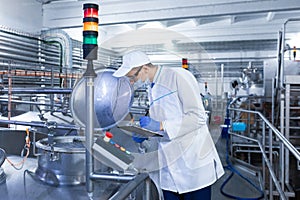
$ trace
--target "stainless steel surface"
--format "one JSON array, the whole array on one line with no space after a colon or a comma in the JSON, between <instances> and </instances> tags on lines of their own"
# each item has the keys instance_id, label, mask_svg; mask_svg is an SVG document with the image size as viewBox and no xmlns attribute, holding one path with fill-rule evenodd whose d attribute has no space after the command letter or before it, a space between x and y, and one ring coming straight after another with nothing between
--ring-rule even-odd
<instances>
[{"instance_id":1,"label":"stainless steel surface","mask_svg":"<svg viewBox=\"0 0 300 200\"><path fill-rule=\"evenodd\" d=\"M130 194L135 189L140 185L144 183L149 177L149 175L147 174L138 174L134 180L129 182L125 185L124 185L120 188L118 192L116 192L113 196L108 199L111 200L115 200L126 199Z\"/></svg>"},{"instance_id":2,"label":"stainless steel surface","mask_svg":"<svg viewBox=\"0 0 300 200\"><path fill-rule=\"evenodd\" d=\"M94 81L96 77L96 73L95 73L93 64L93 60L88 60L87 68L85 74L84 72L85 86L85 111L86 109L85 116L85 127L86 149L85 159L86 164L85 168L86 182L86 189L90 197L93 197L94 188L94 184L92 180L91 180L89 176L94 172L94 163L92 147L94 142L94 126L95 128L94 119L95 119L94 114L94 96L95 98L94 89Z\"/></svg>"},{"instance_id":3,"label":"stainless steel surface","mask_svg":"<svg viewBox=\"0 0 300 200\"><path fill-rule=\"evenodd\" d=\"M288 84L300 84L300 77L299 73L298 75L294 74L296 75L286 75L285 78L285 83ZM300 71L300 65L299 65L295 67L298 68L299 68Z\"/></svg>"},{"instance_id":4,"label":"stainless steel surface","mask_svg":"<svg viewBox=\"0 0 300 200\"><path fill-rule=\"evenodd\" d=\"M28 158L25 163L23 169L19 170L12 168L8 162L4 162L3 168L6 174L7 178L6 183L0 184L0 199L11 200L74 200L88 200L89 198L87 193L85 189L85 185L81 184L69 186L56 186L50 185L36 178L34 171L37 166L37 160L34 158ZM123 183L118 182L108 181L107 180L103 181L99 180L100 181L95 182L95 187L94 198L101 200L106 200L115 193L122 184ZM14 162L18 162L21 158L18 156L9 156L9 159Z\"/></svg>"},{"instance_id":5,"label":"stainless steel surface","mask_svg":"<svg viewBox=\"0 0 300 200\"><path fill-rule=\"evenodd\" d=\"M95 92L94 101L94 107L95 111L94 116L94 121L95 129L108 129L116 125L116 123L125 118L129 111L129 109L132 103L132 90L129 81L125 78L116 78L111 75L116 70L110 69L100 69L96 70L97 76L94 81ZM80 79L75 86L72 93L71 100L71 112L73 116L76 123L82 127L85 127L85 123L86 121L85 116L86 110L85 105L85 88L84 79Z\"/></svg>"},{"instance_id":6,"label":"stainless steel surface","mask_svg":"<svg viewBox=\"0 0 300 200\"><path fill-rule=\"evenodd\" d=\"M0 119L0 123L4 124L8 124L21 125L28 126L39 127L48 128L49 124L48 123L38 122L30 122L22 121L10 120L6 120ZM57 129L65 129L76 130L80 129L78 127L74 125L62 124L56 124L55 127Z\"/></svg>"},{"instance_id":7,"label":"stainless steel surface","mask_svg":"<svg viewBox=\"0 0 300 200\"><path fill-rule=\"evenodd\" d=\"M48 144L48 138L43 139L36 142L36 146L38 149L39 154L38 159L38 166L35 172L36 176L42 181L48 184L55 185L77 185L85 182L85 155L84 138L77 136L65 136L61 137L55 137L53 145Z\"/></svg>"},{"instance_id":8,"label":"stainless steel surface","mask_svg":"<svg viewBox=\"0 0 300 200\"><path fill-rule=\"evenodd\" d=\"M1 38L0 49L4 50L0 52L0 56L1 60L0 67L1 73L9 72L9 74L2 77L1 84L11 87L9 84L11 78L13 79L14 87L41 87L41 85L48 86L60 86L60 79L56 77L36 76L28 76L30 75L25 73L17 78L16 77L16 71L20 70L27 71L35 71L51 73L54 72L61 73L63 67L61 63L62 59L60 55L62 55L63 49L61 49L58 43L47 42L43 40L36 33L36 35L24 33L20 31L15 31L12 29L0 26L0 40Z\"/></svg>"},{"instance_id":9,"label":"stainless steel surface","mask_svg":"<svg viewBox=\"0 0 300 200\"><path fill-rule=\"evenodd\" d=\"M285 129L283 133L286 139L289 140L290 140L290 103L291 93L290 88L291 90L291 86L292 85L288 84L283 85L285 86L285 115L284 120L285 118L285 124L281 124L281 126L285 127ZM285 181L284 179L285 184L289 184L290 179L289 175L290 173L289 164L290 164L289 160L290 160L289 156L289 152L286 148L285 151L285 165L286 167L284 171L285 171ZM300 160L299 158L298 160Z\"/></svg>"},{"instance_id":10,"label":"stainless steel surface","mask_svg":"<svg viewBox=\"0 0 300 200\"><path fill-rule=\"evenodd\" d=\"M61 30L57 29L53 30L47 30L42 32L41 36L43 39L44 40L50 43L55 41L56 42L62 45L65 53L64 54L64 59L60 58L62 59L62 65L67 67L69 68L73 67L73 63L72 56L73 52L72 51L72 41L69 35L65 32Z\"/></svg>"},{"instance_id":11,"label":"stainless steel surface","mask_svg":"<svg viewBox=\"0 0 300 200\"><path fill-rule=\"evenodd\" d=\"M38 163L36 158L28 158L25 163L23 169L19 170L15 170L8 162L4 162L3 166L2 166L7 176L6 183L0 184L0 198L7 200L54 200L88 200L89 198L84 184L69 186L53 186L45 183L35 178L34 171L37 167ZM98 179L94 183L94 191L93 196L95 200L104 200L108 199L118 192L123 184L127 184L122 181L116 181L104 179ZM253 198L257 196L257 191L253 189L246 183L234 175L232 179L225 188L226 191L232 194L244 197ZM211 129L211 133L216 140L216 146L223 162L226 166L225 159L226 153L225 144L226 144L225 140L220 137L220 126L215 126ZM227 200L231 199L224 196L220 193L220 188L224 181L230 174L227 170L226 174L212 186L212 200ZM115 137L119 143L123 141L129 143L124 146L128 149L130 147L135 147L135 144L128 135L124 134L121 132L116 132ZM137 195L136 200L142 200L141 193L145 187L142 183L137 191L132 192ZM157 200L158 196L152 196L156 193L155 188L152 183L150 193L151 195L150 200ZM18 162L21 158L18 156L8 156L14 162ZM246 176L255 179L254 176L246 171L240 171ZM115 132L121 130L114 128ZM117 136L125 136L121 138L117 138ZM130 151L134 151L132 148Z\"/></svg>"},{"instance_id":12,"label":"stainless steel surface","mask_svg":"<svg viewBox=\"0 0 300 200\"><path fill-rule=\"evenodd\" d=\"M41 60L41 55L38 54L38 51L42 51L47 54L47 58L43 56L47 64L57 64L58 59L57 55L59 54L57 46L52 45L51 50L48 52L47 46L38 44L40 42L46 42L41 40L40 40L38 35L30 35L20 32L16 33L11 29L3 27L0 27L0 37L3 42L5 42L0 44L1 49L3 46L7 51L1 51L0 56L9 59L13 59L13 65L20 62L35 63L39 63Z\"/></svg>"},{"instance_id":13,"label":"stainless steel surface","mask_svg":"<svg viewBox=\"0 0 300 200\"><path fill-rule=\"evenodd\" d=\"M272 97L273 94L271 92L273 88L272 80L275 79L276 82L278 82L277 66L278 64L276 59L271 59L273 60L265 60L264 63L264 70L263 68L264 76L264 84L265 96L268 98ZM282 82L284 82L294 80L299 82L299 80L292 78L295 76L299 75L300 71L300 63L293 60L285 60L284 63L284 68L283 73L287 76L284 76Z\"/></svg>"},{"instance_id":14,"label":"stainless steel surface","mask_svg":"<svg viewBox=\"0 0 300 200\"><path fill-rule=\"evenodd\" d=\"M135 175L126 174L122 175L120 174L104 173L92 173L90 176L91 179L96 180L105 180L122 181L127 181L125 182L129 181L134 180L135 176Z\"/></svg>"}]
</instances>

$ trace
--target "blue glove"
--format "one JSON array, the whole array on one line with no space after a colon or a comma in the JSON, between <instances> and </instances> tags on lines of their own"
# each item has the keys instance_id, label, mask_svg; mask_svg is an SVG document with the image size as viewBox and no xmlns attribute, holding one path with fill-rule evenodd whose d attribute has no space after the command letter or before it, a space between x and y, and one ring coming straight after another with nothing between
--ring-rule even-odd
<instances>
[{"instance_id":1,"label":"blue glove","mask_svg":"<svg viewBox=\"0 0 300 200\"><path fill-rule=\"evenodd\" d=\"M132 137L133 141L137 143L141 143L146 140L148 139L143 137L142 137L134 133L133 133Z\"/></svg>"},{"instance_id":2,"label":"blue glove","mask_svg":"<svg viewBox=\"0 0 300 200\"><path fill-rule=\"evenodd\" d=\"M149 117L145 116L144 116L140 118L139 123L140 121L140 126L143 128L153 131L158 132L156 131L160 131L160 122L153 119Z\"/></svg>"}]
</instances>

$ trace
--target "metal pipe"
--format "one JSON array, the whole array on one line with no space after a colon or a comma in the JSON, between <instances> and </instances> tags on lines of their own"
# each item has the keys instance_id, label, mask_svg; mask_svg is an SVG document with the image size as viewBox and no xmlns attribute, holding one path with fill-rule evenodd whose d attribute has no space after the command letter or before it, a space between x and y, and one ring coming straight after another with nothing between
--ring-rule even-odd
<instances>
[{"instance_id":1,"label":"metal pipe","mask_svg":"<svg viewBox=\"0 0 300 200\"><path fill-rule=\"evenodd\" d=\"M286 27L287 21L286 21L283 26L282 37L281 55L281 65L279 69L279 73L281 73L277 75L279 78L280 84L280 88L283 88L283 84L284 70L284 62L285 46L285 37Z\"/></svg>"},{"instance_id":2,"label":"metal pipe","mask_svg":"<svg viewBox=\"0 0 300 200\"><path fill-rule=\"evenodd\" d=\"M261 144L258 140L248 137L240 135L230 132L228 133L234 136L238 137L255 142L258 144L264 159L267 166L269 170L270 176L271 176L277 190L281 199L287 199L282 189L281 188L279 183L276 177L275 172L274 172L266 154ZM272 187L271 189L270 187L270 193L271 191Z\"/></svg>"},{"instance_id":3,"label":"metal pipe","mask_svg":"<svg viewBox=\"0 0 300 200\"><path fill-rule=\"evenodd\" d=\"M94 185L91 179L90 180L90 176L94 171L93 155L92 157L93 152L92 148L94 140L94 87L94 79L96 76L96 74L93 67L93 60L88 60L86 72L84 74L85 80L86 96L85 101L86 105L86 121L85 125L86 145L86 189L90 198L92 198L93 194Z\"/></svg>"},{"instance_id":4,"label":"metal pipe","mask_svg":"<svg viewBox=\"0 0 300 200\"><path fill-rule=\"evenodd\" d=\"M1 39L0 44L0 48L6 50L1 52L0 53L2 58L12 59L14 62L18 62L22 61L27 63L40 63L52 65L57 65L57 57L58 52L57 48L52 48L48 45L47 47L41 46L38 49L36 48L40 42L45 42L40 39L38 35L30 35L26 33L18 32L14 30L6 28L7 27L0 26L0 37ZM44 51L41 55L40 51ZM40 58L44 59L42 62ZM50 60L55 61L54 63Z\"/></svg>"},{"instance_id":5,"label":"metal pipe","mask_svg":"<svg viewBox=\"0 0 300 200\"><path fill-rule=\"evenodd\" d=\"M145 200L150 200L151 190L151 179L149 178L147 178L145 182L145 186L146 184L145 189Z\"/></svg>"},{"instance_id":6,"label":"metal pipe","mask_svg":"<svg viewBox=\"0 0 300 200\"><path fill-rule=\"evenodd\" d=\"M277 131L279 130L272 125L260 112L256 111L246 110L233 108L229 108L229 110L241 112L245 112L252 113L259 115L261 118L267 125L275 134L278 138L290 151L295 157L298 160L300 160L300 154L298 150L283 136L281 132Z\"/></svg>"},{"instance_id":7,"label":"metal pipe","mask_svg":"<svg viewBox=\"0 0 300 200\"><path fill-rule=\"evenodd\" d=\"M282 53L282 45L281 47L282 43L282 31L279 31L278 34L278 40L277 53L278 51L277 57L277 61L278 61L276 70L277 78L275 78L275 82L274 83L276 84L272 84L273 86L272 88L273 90L275 85L276 90L274 94L277 94L273 96L272 97L272 98L276 96L277 98L278 92L277 88L279 88L279 78L280 70L282 59L281 57ZM274 81L274 78L273 79Z\"/></svg>"},{"instance_id":8,"label":"metal pipe","mask_svg":"<svg viewBox=\"0 0 300 200\"><path fill-rule=\"evenodd\" d=\"M26 104L35 105L50 106L52 105L56 107L62 107L62 104L52 104L37 102L30 101L18 100L12 100L9 102L13 103ZM8 99L1 99L1 96L0 98L0 102L8 102Z\"/></svg>"},{"instance_id":9,"label":"metal pipe","mask_svg":"<svg viewBox=\"0 0 300 200\"><path fill-rule=\"evenodd\" d=\"M63 66L66 66L70 68L73 66L72 55L72 41L70 37L65 31L57 29L53 30L42 31L42 37L47 41L51 40L52 41L54 40L58 42L62 43L63 47L64 47L65 53L64 55L65 57L64 61Z\"/></svg>"},{"instance_id":10,"label":"metal pipe","mask_svg":"<svg viewBox=\"0 0 300 200\"><path fill-rule=\"evenodd\" d=\"M123 200L127 198L131 192L135 189L144 181L150 177L148 176L150 175L142 173L144 174L138 174L135 179L134 179L121 187L113 196L108 199L110 200Z\"/></svg>"},{"instance_id":11,"label":"metal pipe","mask_svg":"<svg viewBox=\"0 0 300 200\"><path fill-rule=\"evenodd\" d=\"M106 180L121 181L125 181L127 182L132 180L137 176L133 175L123 175L107 173L97 173L95 172L90 174L90 178L94 180L100 179L101 180Z\"/></svg>"},{"instance_id":12,"label":"metal pipe","mask_svg":"<svg viewBox=\"0 0 300 200\"><path fill-rule=\"evenodd\" d=\"M262 158L262 164L263 174L263 178L262 176L263 180L263 188L265 188L266 179L266 175L265 168L266 170L265 161L264 163ZM266 139L265 134L265 130L266 126L264 122L263 123L263 133L262 142L264 150L265 152L266 150L266 141L265 141Z\"/></svg>"},{"instance_id":13,"label":"metal pipe","mask_svg":"<svg viewBox=\"0 0 300 200\"><path fill-rule=\"evenodd\" d=\"M290 129L289 125L290 121L290 107L289 109L290 103L290 94L291 96L290 89L290 84L286 84L285 95L285 118L284 116L285 122L285 130L284 135L287 140L289 140L290 133ZM289 152L286 148L285 150L285 181L284 179L285 184L289 185L289 165Z\"/></svg>"},{"instance_id":14,"label":"metal pipe","mask_svg":"<svg viewBox=\"0 0 300 200\"><path fill-rule=\"evenodd\" d=\"M69 74L54 72L54 73L50 71L34 70L22 70L18 69L20 70L13 70L7 71L9 70L4 70L0 71L0 75L5 75L10 73L11 75L16 76L23 76L27 77L28 76L39 77L43 76L45 77L62 78L73 78L78 79L82 76L79 74Z\"/></svg>"},{"instance_id":15,"label":"metal pipe","mask_svg":"<svg viewBox=\"0 0 300 200\"><path fill-rule=\"evenodd\" d=\"M32 145L33 145L32 149L33 147L33 155L36 156L42 155L36 152L36 130L32 130L33 134Z\"/></svg>"},{"instance_id":16,"label":"metal pipe","mask_svg":"<svg viewBox=\"0 0 300 200\"><path fill-rule=\"evenodd\" d=\"M12 78L10 72L8 75L8 120L10 120L11 116L11 108L12 92ZM9 71L11 70L11 66L9 66ZM9 127L10 127L9 123L8 126Z\"/></svg>"},{"instance_id":17,"label":"metal pipe","mask_svg":"<svg viewBox=\"0 0 300 200\"><path fill-rule=\"evenodd\" d=\"M32 126L37 127L48 128L48 124L46 123L27 122L22 121L10 120L6 120L0 119L0 124L13 124L17 125ZM56 124L55 127L55 129L65 129L76 130L80 130L80 127L78 127L74 125L68 125Z\"/></svg>"},{"instance_id":18,"label":"metal pipe","mask_svg":"<svg viewBox=\"0 0 300 200\"><path fill-rule=\"evenodd\" d=\"M272 82L272 89L271 104L271 114L272 112L271 117L271 123L274 124L275 122L274 116L275 110L275 96L277 96L275 91L276 89L274 88L275 80L273 77ZM277 79L278 81L278 78ZM276 100L277 102L277 99Z\"/></svg>"},{"instance_id":19,"label":"metal pipe","mask_svg":"<svg viewBox=\"0 0 300 200\"><path fill-rule=\"evenodd\" d=\"M57 94L68 94L72 93L72 89L70 88L66 88L62 89L58 88L12 88L11 91L12 93L17 94L17 93L24 94L24 93L29 94L52 94L50 93ZM7 94L9 91L9 89L3 88L5 89L0 89L0 93L2 93Z\"/></svg>"},{"instance_id":20,"label":"metal pipe","mask_svg":"<svg viewBox=\"0 0 300 200\"><path fill-rule=\"evenodd\" d=\"M216 90L215 88L216 94L217 97L218 95L218 84L219 86L218 79L218 71L219 70L215 69L215 79L216 81L215 86ZM214 105L214 106L213 110L217 113L214 114L216 115L220 114L218 112L218 103L217 101Z\"/></svg>"},{"instance_id":21,"label":"metal pipe","mask_svg":"<svg viewBox=\"0 0 300 200\"><path fill-rule=\"evenodd\" d=\"M281 144L280 155L281 170L280 174L281 178L280 177L282 188L286 187L285 186L284 182L285 176L285 151L284 144ZM285 111L284 100L284 95L282 94L280 94L280 100L281 98L280 105L280 129L281 133L284 133L284 115Z\"/></svg>"},{"instance_id":22,"label":"metal pipe","mask_svg":"<svg viewBox=\"0 0 300 200\"><path fill-rule=\"evenodd\" d=\"M270 167L272 167L273 159L273 153L272 155L273 149L273 144L272 135L272 131L273 130L269 129L269 157ZM269 177L269 195L270 193L269 199L272 200L273 200L273 192L272 194L273 186L272 177ZM279 182L278 184L280 185Z\"/></svg>"},{"instance_id":23,"label":"metal pipe","mask_svg":"<svg viewBox=\"0 0 300 200\"><path fill-rule=\"evenodd\" d=\"M252 150L248 149L248 150L235 149L234 152L237 153L261 153L261 151L259 150ZM278 155L278 153L274 152L273 151L273 155L279 156ZM264 151L267 153L269 153L269 151ZM258 144L257 147L259 148ZM238 146L238 145L239 144L235 145ZM264 168L263 166L262 168Z\"/></svg>"},{"instance_id":24,"label":"metal pipe","mask_svg":"<svg viewBox=\"0 0 300 200\"><path fill-rule=\"evenodd\" d=\"M232 146L236 147L234 146L239 147L249 147L252 148L250 147L254 148L258 148L259 146L255 144L241 143L237 143L239 144L233 144ZM279 146L274 146L273 144L273 148L278 148L279 150ZM269 146L264 146L267 147ZM268 152L267 150L266 152Z\"/></svg>"},{"instance_id":25,"label":"metal pipe","mask_svg":"<svg viewBox=\"0 0 300 200\"><path fill-rule=\"evenodd\" d=\"M280 168L281 166L280 171L279 177L281 184L278 182L279 186L281 186L281 190L283 191L285 187L285 183L288 187L289 183L290 182L285 180L289 178L289 172L286 168L290 167L288 161L290 160L283 155L288 154L291 152L296 158L298 161L300 158L300 154L298 150L289 142L288 138L287 138L272 125L260 112L247 110L246 110L231 108L228 109L241 112L245 112L257 114L260 116L264 123L266 123L270 129L269 128L270 137L269 135L270 145L270 151L272 151L272 131L273 131L281 143L280 147ZM270 191L270 199L274 198L273 197L272 195L274 194L272 190L273 186L270 178L270 187L269 185ZM283 126L285 121L284 118L281 118L281 127L282 133L284 130ZM269 163L271 164L269 166L268 163L266 163L269 169L270 173L271 173L270 169L272 160L272 154L271 154ZM281 109L285 108L284 107L284 102L282 99L281 104ZM278 188L277 183L274 181L276 187L278 191ZM272 180L274 180L273 178L272 176ZM285 122L288 123L290 122Z\"/></svg>"},{"instance_id":26,"label":"metal pipe","mask_svg":"<svg viewBox=\"0 0 300 200\"><path fill-rule=\"evenodd\" d=\"M224 64L221 64L221 76L220 74L221 78L221 86L220 90L221 88L221 92L220 96L221 94L221 99L225 99L227 97L224 97L224 84L225 86L224 81ZM224 104L222 100L221 103L221 107L220 116L224 116L223 115L222 111L224 110ZM222 120L224 121L223 118Z\"/></svg>"}]
</instances>

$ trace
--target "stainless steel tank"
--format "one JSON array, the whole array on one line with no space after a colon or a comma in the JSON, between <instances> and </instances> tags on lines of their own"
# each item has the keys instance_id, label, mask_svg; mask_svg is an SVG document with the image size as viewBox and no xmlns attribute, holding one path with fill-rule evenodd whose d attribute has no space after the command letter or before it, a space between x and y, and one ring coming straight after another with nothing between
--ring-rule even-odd
<instances>
[{"instance_id":1,"label":"stainless steel tank","mask_svg":"<svg viewBox=\"0 0 300 200\"><path fill-rule=\"evenodd\" d=\"M48 144L48 138L45 138L36 142L36 146L38 149L39 154L38 159L38 167L35 172L35 175L41 180L46 183L53 185L76 185L85 182L85 156L84 137L76 136L62 136L60 137L55 137L52 145Z\"/></svg>"},{"instance_id":2,"label":"stainless steel tank","mask_svg":"<svg viewBox=\"0 0 300 200\"><path fill-rule=\"evenodd\" d=\"M52 138L50 145L47 138L41 140L36 143L39 152L38 161L38 166L34 174L41 180L52 185L76 185L85 182L85 155L84 136L62 136ZM132 88L127 78L118 78L111 76L115 70L111 69L102 69L100 70L96 70L97 76L94 81L94 125L95 129L106 130L114 126L128 115L130 107L132 103ZM85 127L86 110L85 95L85 79L81 78L76 84L71 95L71 112L76 124L83 128ZM99 163L95 163L98 169L102 168L102 169L106 168Z\"/></svg>"}]
</instances>

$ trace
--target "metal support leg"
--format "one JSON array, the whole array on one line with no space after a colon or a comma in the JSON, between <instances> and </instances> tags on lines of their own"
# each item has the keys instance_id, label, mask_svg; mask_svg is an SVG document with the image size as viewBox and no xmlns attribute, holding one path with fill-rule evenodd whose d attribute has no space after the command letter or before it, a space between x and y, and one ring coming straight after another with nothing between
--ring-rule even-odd
<instances>
[{"instance_id":1,"label":"metal support leg","mask_svg":"<svg viewBox=\"0 0 300 200\"><path fill-rule=\"evenodd\" d=\"M143 199L147 200L150 200L151 190L151 179L149 178L147 178L145 182L145 198Z\"/></svg>"},{"instance_id":2,"label":"metal support leg","mask_svg":"<svg viewBox=\"0 0 300 200\"><path fill-rule=\"evenodd\" d=\"M90 198L91 199L92 199L94 186L92 181L89 176L93 173L93 165L94 165L92 153L92 147L94 139L93 130L94 132L94 123L93 125L94 119L94 79L96 76L95 72L94 72L92 60L88 60L88 63L86 72L84 75L86 79L86 124L85 128L86 144L86 189Z\"/></svg>"}]
</instances>

